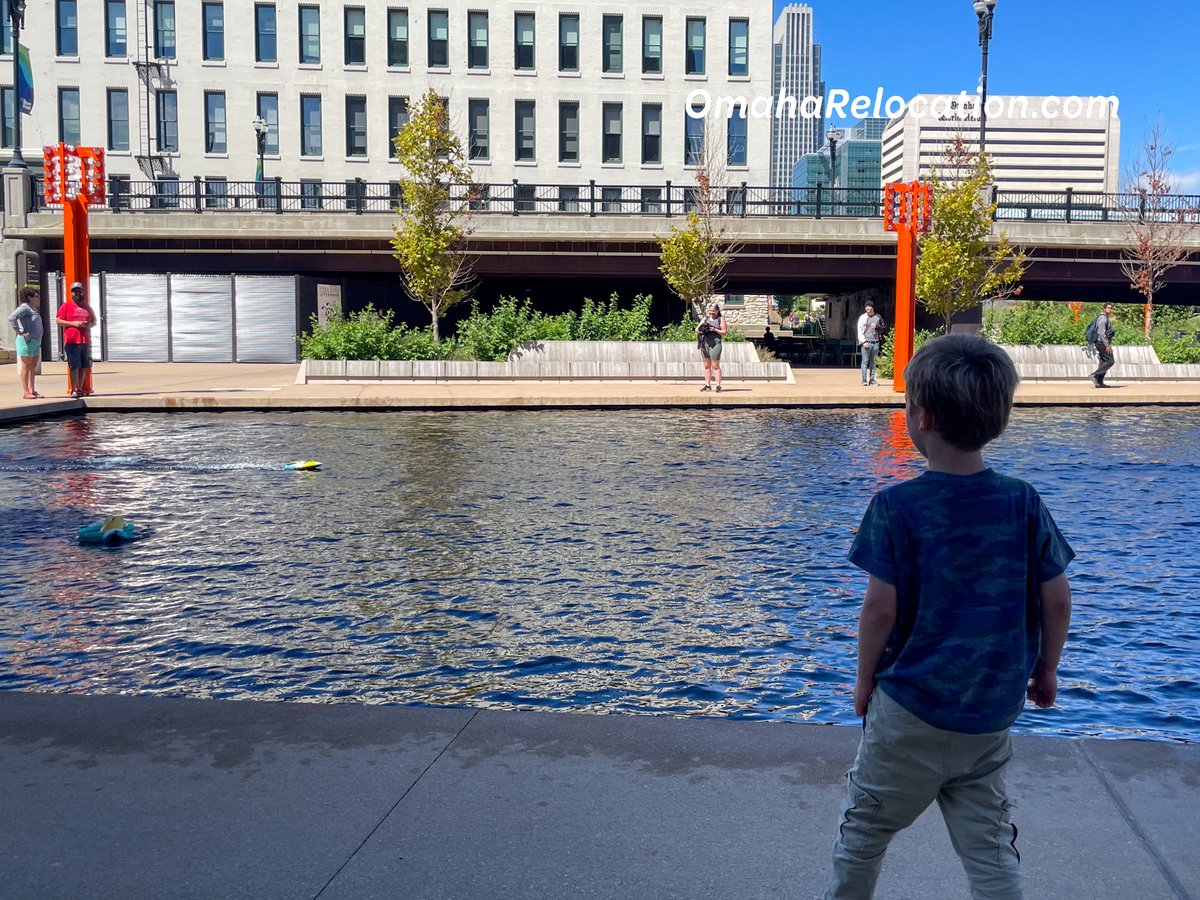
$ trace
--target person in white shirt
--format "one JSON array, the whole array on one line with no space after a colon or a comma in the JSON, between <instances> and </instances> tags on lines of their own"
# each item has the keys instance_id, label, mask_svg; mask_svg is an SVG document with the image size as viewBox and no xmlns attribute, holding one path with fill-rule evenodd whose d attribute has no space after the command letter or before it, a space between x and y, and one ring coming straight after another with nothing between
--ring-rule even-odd
<instances>
[{"instance_id":1,"label":"person in white shirt","mask_svg":"<svg viewBox=\"0 0 1200 900\"><path fill-rule=\"evenodd\" d=\"M865 306L865 312L858 318L857 335L861 353L861 374L863 386L876 385L875 372L883 328L883 317L875 313L874 303L868 302Z\"/></svg>"}]
</instances>

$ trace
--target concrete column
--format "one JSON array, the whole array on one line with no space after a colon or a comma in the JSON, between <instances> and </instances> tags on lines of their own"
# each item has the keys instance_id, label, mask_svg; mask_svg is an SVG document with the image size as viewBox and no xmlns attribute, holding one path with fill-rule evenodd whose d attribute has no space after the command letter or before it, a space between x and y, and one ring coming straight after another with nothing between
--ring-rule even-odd
<instances>
[{"instance_id":1,"label":"concrete column","mask_svg":"<svg viewBox=\"0 0 1200 900\"><path fill-rule=\"evenodd\" d=\"M0 243L0 362L15 362L15 335L7 323L7 317L17 306L16 275L15 259L17 251L27 248L23 238L9 236L27 227L31 202L32 182L28 168L7 167L2 171L4 208L2 233L3 239Z\"/></svg>"}]
</instances>

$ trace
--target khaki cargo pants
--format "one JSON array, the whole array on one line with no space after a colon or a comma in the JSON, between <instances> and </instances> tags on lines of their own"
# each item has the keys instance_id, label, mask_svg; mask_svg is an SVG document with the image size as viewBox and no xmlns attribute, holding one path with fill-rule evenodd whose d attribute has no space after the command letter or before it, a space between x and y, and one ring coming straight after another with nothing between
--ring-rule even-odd
<instances>
[{"instance_id":1,"label":"khaki cargo pants","mask_svg":"<svg viewBox=\"0 0 1200 900\"><path fill-rule=\"evenodd\" d=\"M887 846L896 833L908 826L936 799L976 900L1019 900L1022 896L1015 828L1001 778L1013 751L1009 731L975 735L939 730L913 715L877 688L871 698L856 761L850 772L833 854L833 875L825 897L829 900L858 900L872 897Z\"/></svg>"}]
</instances>

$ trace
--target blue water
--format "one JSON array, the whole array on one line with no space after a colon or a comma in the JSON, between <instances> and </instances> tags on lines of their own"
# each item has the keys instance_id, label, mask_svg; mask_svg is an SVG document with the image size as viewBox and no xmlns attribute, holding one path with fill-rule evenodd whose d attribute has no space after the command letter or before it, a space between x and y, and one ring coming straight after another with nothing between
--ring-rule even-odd
<instances>
[{"instance_id":1,"label":"blue water","mask_svg":"<svg viewBox=\"0 0 1200 900\"><path fill-rule=\"evenodd\" d=\"M844 561L854 530L873 491L922 470L895 411L714 411L98 415L0 428L0 688L43 691L587 710L591 712L721 716L850 724L857 612L866 578ZM1021 410L988 457L995 467L1035 483L1079 556L1071 568L1075 613L1055 710L1028 712L1017 725L1023 732L1200 741L1200 410L1134 410ZM141 538L116 550L78 545L74 530L116 511L135 522ZM282 472L292 459L323 459L322 472Z\"/></svg>"}]
</instances>

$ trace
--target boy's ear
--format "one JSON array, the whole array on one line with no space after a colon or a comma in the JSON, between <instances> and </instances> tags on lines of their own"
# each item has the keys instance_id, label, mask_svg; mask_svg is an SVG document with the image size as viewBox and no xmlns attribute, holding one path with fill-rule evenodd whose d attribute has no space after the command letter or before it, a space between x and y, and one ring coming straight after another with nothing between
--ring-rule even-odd
<instances>
[{"instance_id":1,"label":"boy's ear","mask_svg":"<svg viewBox=\"0 0 1200 900\"><path fill-rule=\"evenodd\" d=\"M914 418L920 431L929 431L934 429L934 421L931 412L925 408L915 404L913 406L914 414Z\"/></svg>"}]
</instances>

